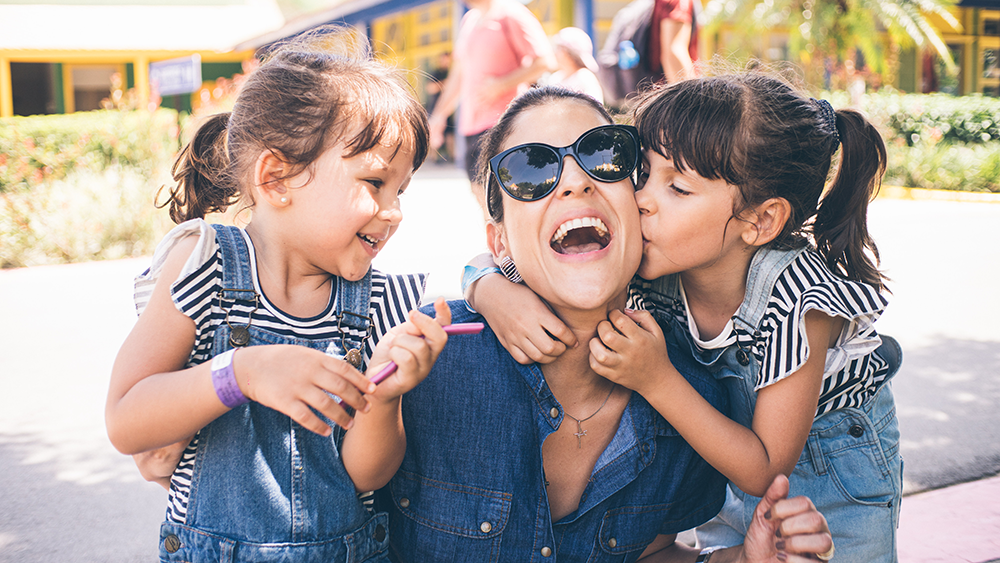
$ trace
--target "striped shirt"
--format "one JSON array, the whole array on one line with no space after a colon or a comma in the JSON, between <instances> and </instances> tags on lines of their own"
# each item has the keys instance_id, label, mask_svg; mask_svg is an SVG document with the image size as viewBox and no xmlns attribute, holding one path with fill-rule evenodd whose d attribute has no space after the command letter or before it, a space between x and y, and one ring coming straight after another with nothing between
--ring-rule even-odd
<instances>
[{"instance_id":1,"label":"striped shirt","mask_svg":"<svg viewBox=\"0 0 1000 563\"><path fill-rule=\"evenodd\" d=\"M681 298L669 303L656 303L689 329L696 345L703 350L716 349L736 345L752 354L761 366L754 385L756 391L780 381L798 371L809 358L809 347L805 332L804 318L807 311L816 309L831 316L845 319L844 326L835 344L827 350L822 386L816 416L838 409L859 406L875 393L887 376L889 367L886 361L874 352L881 342L873 325L885 308L888 302L875 288L863 283L846 280L832 273L817 253L810 250L801 253L777 278L756 333L751 332L731 319L718 337L706 341L701 338L694 320L688 312L687 300L681 283ZM657 301L657 294L648 291L650 285L646 282L639 285L640 296L633 296L632 302L640 306L643 300Z\"/></svg>"},{"instance_id":2,"label":"striped shirt","mask_svg":"<svg viewBox=\"0 0 1000 563\"><path fill-rule=\"evenodd\" d=\"M135 283L135 302L139 315L145 309L166 258L177 243L189 236L200 236L199 240L178 277L171 287L171 296L178 310L192 319L196 327L195 344L187 363L187 368L211 360L212 341L215 328L226 321L226 312L218 306L223 276L221 249L215 239L215 230L203 220L191 220L175 227L158 246L150 268L138 276ZM252 302L227 303L230 323L243 326L251 324L281 335L309 340L341 338L342 332L350 334L350 342L359 342L365 336L364 332L339 326L336 308L335 282L327 308L318 315L306 319L287 314L271 303L261 289L257 273L254 246L245 231L241 231L250 253L251 273L259 299L256 309ZM406 321L408 312L418 307L423 294L426 275L389 275L373 270L369 314L372 321L370 338L365 339L362 352L363 361L366 366L380 338L391 328ZM198 441L197 434L184 452L180 462L171 479L167 512L167 521L184 524Z\"/></svg>"}]
</instances>

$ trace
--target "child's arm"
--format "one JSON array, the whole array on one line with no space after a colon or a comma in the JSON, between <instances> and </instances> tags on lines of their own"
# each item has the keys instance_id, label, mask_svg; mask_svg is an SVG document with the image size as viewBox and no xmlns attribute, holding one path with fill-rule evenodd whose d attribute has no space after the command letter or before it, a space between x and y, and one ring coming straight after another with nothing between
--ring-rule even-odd
<instances>
[{"instance_id":1,"label":"child's arm","mask_svg":"<svg viewBox=\"0 0 1000 563\"><path fill-rule=\"evenodd\" d=\"M372 376L377 373L391 360L397 364L397 370L378 385L374 393L369 396L370 412L356 414L354 425L345 435L341 450L343 463L358 491L369 491L383 487L395 473L405 454L406 440L401 411L401 396L426 378L449 337L441 327L451 322L451 310L442 298L435 302L436 319L417 311L410 311L409 321L390 330L379 342L371 360L367 375Z\"/></svg>"},{"instance_id":2,"label":"child's arm","mask_svg":"<svg viewBox=\"0 0 1000 563\"><path fill-rule=\"evenodd\" d=\"M211 362L184 369L195 342L195 325L191 319L176 309L171 299L170 288L198 241L198 236L182 239L170 252L145 309L123 344L114 362L106 407L106 424L112 444L123 454L136 454L182 441L230 409L221 402L212 383ZM309 409L314 408L342 426L349 426L352 418L324 390L333 393L361 412L369 406L362 393L373 390L373 385L347 363L306 347L284 345L280 346L253 346L236 350L233 365L240 390L247 397L284 413L312 431L326 435L331 429Z\"/></svg>"},{"instance_id":3,"label":"child's arm","mask_svg":"<svg viewBox=\"0 0 1000 563\"><path fill-rule=\"evenodd\" d=\"M501 274L488 274L479 278L464 289L464 296L469 305L485 318L500 342L516 361L522 364L549 363L563 353L566 349L577 345L576 336L541 300L531 289L524 285L511 283ZM472 259L468 265L478 268L496 267L491 254L482 254Z\"/></svg>"},{"instance_id":4,"label":"child's arm","mask_svg":"<svg viewBox=\"0 0 1000 563\"><path fill-rule=\"evenodd\" d=\"M759 391L751 430L726 417L705 400L672 365L669 359L662 333L652 316L644 311L630 311L627 315L615 310L598 328L599 337L591 341L592 363L599 374L639 393L668 420L704 459L745 491L760 497L778 474L790 475L804 446L818 403L827 350L840 325L835 319L817 310L811 310L804 315L810 354L805 364L792 375Z\"/></svg>"}]
</instances>

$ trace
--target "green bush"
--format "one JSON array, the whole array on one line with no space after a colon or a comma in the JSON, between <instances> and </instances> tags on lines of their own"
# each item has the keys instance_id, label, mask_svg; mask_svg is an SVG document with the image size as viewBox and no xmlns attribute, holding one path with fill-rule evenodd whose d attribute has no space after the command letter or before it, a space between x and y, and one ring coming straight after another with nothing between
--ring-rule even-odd
<instances>
[{"instance_id":1,"label":"green bush","mask_svg":"<svg viewBox=\"0 0 1000 563\"><path fill-rule=\"evenodd\" d=\"M177 116L173 110L159 110L155 112L110 110L58 115L19 117L0 119L0 193L30 190L46 182L65 178L73 171L87 170L98 173L110 167L128 167L150 174L168 166L178 147Z\"/></svg>"},{"instance_id":2,"label":"green bush","mask_svg":"<svg viewBox=\"0 0 1000 563\"><path fill-rule=\"evenodd\" d=\"M933 189L990 192L1000 193L1000 99L975 95L958 97L945 94L901 94L891 89L884 89L879 92L865 94L861 109L884 135L888 153L888 165L884 184ZM836 108L850 107L849 96L841 91L824 94Z\"/></svg>"},{"instance_id":3,"label":"green bush","mask_svg":"<svg viewBox=\"0 0 1000 563\"><path fill-rule=\"evenodd\" d=\"M151 178L137 168L117 165L98 172L84 169L72 170L65 179L45 181L29 191L0 193L0 268L7 268L142 256L151 254L155 246L172 225L167 212L153 206L157 188L165 183L165 178Z\"/></svg>"}]
</instances>

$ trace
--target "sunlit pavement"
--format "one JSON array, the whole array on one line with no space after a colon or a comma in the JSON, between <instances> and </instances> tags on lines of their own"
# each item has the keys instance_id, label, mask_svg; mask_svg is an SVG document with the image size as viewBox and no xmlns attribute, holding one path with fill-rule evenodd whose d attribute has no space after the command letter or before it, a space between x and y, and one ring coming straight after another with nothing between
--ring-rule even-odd
<instances>
[{"instance_id":1,"label":"sunlit pavement","mask_svg":"<svg viewBox=\"0 0 1000 563\"><path fill-rule=\"evenodd\" d=\"M132 277L147 265L148 258L126 260L0 271L0 562L126 562L155 560L158 525L165 507L165 491L141 480L130 459L117 453L108 443L104 429L103 410L111 364L135 317L131 296ZM986 478L1000 471L1000 324L1000 248L1000 204L882 199L872 203L870 223L894 291L890 308L878 324L880 331L895 336L904 347L904 365L894 384L900 421L907 496L903 502L899 541L901 562L961 561L980 562L1000 558L1000 477ZM430 272L426 296L458 297L461 269L468 258L485 250L482 216L461 171L430 166L418 173L404 198L405 221L389 245L376 260L376 267L388 272Z\"/></svg>"}]
</instances>

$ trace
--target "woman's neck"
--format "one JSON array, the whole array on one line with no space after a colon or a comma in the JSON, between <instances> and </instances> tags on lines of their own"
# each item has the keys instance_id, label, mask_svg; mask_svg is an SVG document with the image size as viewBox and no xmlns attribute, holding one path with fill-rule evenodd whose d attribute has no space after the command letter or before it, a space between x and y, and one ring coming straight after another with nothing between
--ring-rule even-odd
<instances>
[{"instance_id":1,"label":"woman's neck","mask_svg":"<svg viewBox=\"0 0 1000 563\"><path fill-rule=\"evenodd\" d=\"M626 302L624 293L601 309L583 311L574 309L553 307L554 312L575 335L578 343L576 347L568 349L553 362L540 366L550 388L561 403L584 401L591 395L607 394L609 381L594 372L590 366L590 341L597 336L597 327L600 322L607 320L610 311L623 308Z\"/></svg>"}]
</instances>

